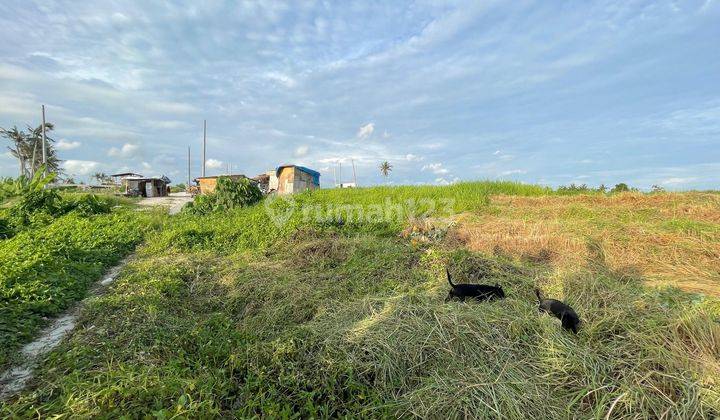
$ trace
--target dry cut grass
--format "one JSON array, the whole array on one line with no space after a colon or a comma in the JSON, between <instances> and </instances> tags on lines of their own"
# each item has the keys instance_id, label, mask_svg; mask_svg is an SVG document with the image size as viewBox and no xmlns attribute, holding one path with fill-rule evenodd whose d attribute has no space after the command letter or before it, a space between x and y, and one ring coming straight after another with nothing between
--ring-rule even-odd
<instances>
[{"instance_id":1,"label":"dry cut grass","mask_svg":"<svg viewBox=\"0 0 720 420\"><path fill-rule=\"evenodd\" d=\"M459 242L473 250L508 256L526 261L550 263L558 272L570 270L589 260L606 265L612 269L643 277L647 283L657 285L672 285L685 290L720 296L720 195L693 193L675 194L643 195L639 194L525 197L509 196L493 197L490 211L478 214L466 214L460 218L458 226L451 230L448 240Z\"/></svg>"}]
</instances>

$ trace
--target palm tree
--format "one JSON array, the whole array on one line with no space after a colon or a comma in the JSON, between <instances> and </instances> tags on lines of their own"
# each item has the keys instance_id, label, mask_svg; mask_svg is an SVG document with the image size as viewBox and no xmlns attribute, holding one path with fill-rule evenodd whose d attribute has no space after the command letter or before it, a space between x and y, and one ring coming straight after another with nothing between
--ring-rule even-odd
<instances>
[{"instance_id":1,"label":"palm tree","mask_svg":"<svg viewBox=\"0 0 720 420\"><path fill-rule=\"evenodd\" d=\"M26 175L26 161L27 151L29 148L28 136L22 131L18 130L16 126L11 129L0 128L0 134L14 144L8 147L12 155L18 159L19 163L20 176Z\"/></svg>"},{"instance_id":2,"label":"palm tree","mask_svg":"<svg viewBox=\"0 0 720 420\"><path fill-rule=\"evenodd\" d=\"M46 138L46 168L48 172L57 173L62 172L60 166L61 161L57 156L56 150L53 146L55 140L50 137L48 133L54 129L54 125L48 122L45 124ZM42 148L42 124L34 128L28 126L28 140L32 142L32 148L33 152L37 151L37 153L33 153L31 171L33 174L43 163L40 151Z\"/></svg>"},{"instance_id":3,"label":"palm tree","mask_svg":"<svg viewBox=\"0 0 720 420\"><path fill-rule=\"evenodd\" d=\"M13 156L18 159L20 168L20 176L32 177L34 174L43 163L40 151L42 148L42 125L35 128L28 126L28 133L18 130L16 126L11 129L6 129L0 128L0 136L7 138L13 145L7 147ZM46 167L49 172L57 173L61 172L60 165L61 161L57 156L56 151L51 144L55 141L46 134L54 129L53 123L45 123L46 135Z\"/></svg>"},{"instance_id":4,"label":"palm tree","mask_svg":"<svg viewBox=\"0 0 720 420\"><path fill-rule=\"evenodd\" d=\"M392 165L387 161L385 161L381 163L379 167L381 173L385 178L387 183L388 176L392 170Z\"/></svg>"}]
</instances>

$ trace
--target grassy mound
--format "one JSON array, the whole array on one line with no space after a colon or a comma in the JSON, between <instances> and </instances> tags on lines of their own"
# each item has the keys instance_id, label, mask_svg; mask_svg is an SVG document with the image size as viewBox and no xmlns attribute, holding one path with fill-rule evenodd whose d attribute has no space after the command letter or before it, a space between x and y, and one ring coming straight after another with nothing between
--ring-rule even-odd
<instances>
[{"instance_id":1,"label":"grassy mound","mask_svg":"<svg viewBox=\"0 0 720 420\"><path fill-rule=\"evenodd\" d=\"M558 271L552 260L514 257L506 252L470 252L455 237L414 244L398 235L405 224L383 221L305 220L294 212L281 227L272 221L263 203L255 207L203 217L181 216L143 247L110 293L92 300L75 334L43 363L35 388L0 407L2 416L61 416L253 417L389 417L624 418L712 418L720 415L720 307L717 300L671 288L646 288L642 274L618 269L590 256L571 268ZM447 264L460 280L500 283L509 297L492 303L443 302L448 289L443 270ZM532 289L537 283L548 296L565 299L585 321L577 337L562 330L558 320L538 312ZM358 203L369 207L394 191L368 190L363 202L361 190L346 193L333 191L295 197L301 204ZM455 195L459 190L423 190L455 201L477 215L492 213L486 194L478 203Z\"/></svg>"}]
</instances>

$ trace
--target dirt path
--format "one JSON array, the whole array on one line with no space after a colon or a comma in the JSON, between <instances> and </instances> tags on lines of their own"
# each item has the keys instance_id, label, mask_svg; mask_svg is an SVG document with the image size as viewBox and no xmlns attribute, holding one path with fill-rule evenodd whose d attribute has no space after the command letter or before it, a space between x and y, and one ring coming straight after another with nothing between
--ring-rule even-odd
<instances>
[{"instance_id":1,"label":"dirt path","mask_svg":"<svg viewBox=\"0 0 720 420\"><path fill-rule=\"evenodd\" d=\"M47 354L61 342L75 327L76 322L85 301L102 293L107 286L115 281L122 267L127 263L127 258L119 264L108 271L105 276L90 289L88 297L63 313L41 332L35 340L25 345L21 350L23 360L20 364L9 369L0 375L0 401L4 400L22 390L33 377L33 371L43 356Z\"/></svg>"},{"instance_id":2,"label":"dirt path","mask_svg":"<svg viewBox=\"0 0 720 420\"><path fill-rule=\"evenodd\" d=\"M168 207L169 214L173 215L179 213L184 205L193 200L192 197L189 193L183 192L179 193L171 193L169 196L161 197L143 198L138 204L141 206L151 207L158 206Z\"/></svg>"}]
</instances>

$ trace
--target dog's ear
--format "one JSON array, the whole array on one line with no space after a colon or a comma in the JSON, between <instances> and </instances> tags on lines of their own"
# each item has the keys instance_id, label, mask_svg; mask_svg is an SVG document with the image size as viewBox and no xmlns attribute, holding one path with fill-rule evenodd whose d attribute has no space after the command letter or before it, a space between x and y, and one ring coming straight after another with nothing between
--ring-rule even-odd
<instances>
[{"instance_id":1,"label":"dog's ear","mask_svg":"<svg viewBox=\"0 0 720 420\"><path fill-rule=\"evenodd\" d=\"M496 282L495 285L496 286L494 287L501 288L500 284Z\"/></svg>"}]
</instances>

